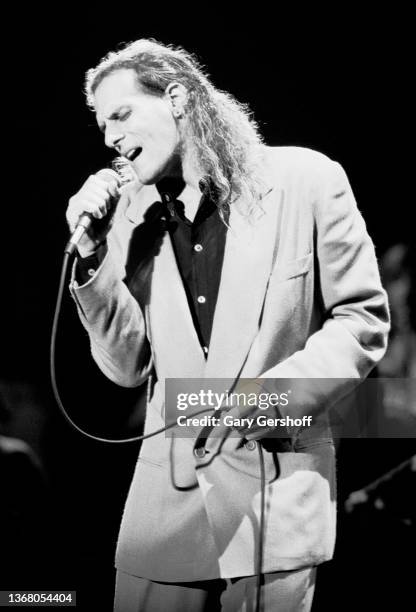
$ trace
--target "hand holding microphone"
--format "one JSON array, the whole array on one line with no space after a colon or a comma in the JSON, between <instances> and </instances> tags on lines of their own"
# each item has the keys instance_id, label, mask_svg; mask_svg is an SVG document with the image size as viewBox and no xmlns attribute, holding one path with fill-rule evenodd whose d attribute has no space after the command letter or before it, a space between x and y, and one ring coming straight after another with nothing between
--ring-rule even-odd
<instances>
[{"instance_id":1,"label":"hand holding microphone","mask_svg":"<svg viewBox=\"0 0 416 612\"><path fill-rule=\"evenodd\" d=\"M120 196L119 188L122 184L122 180L118 173L111 169L102 169L94 175L90 175L78 192L70 198L66 214L67 221L72 235L65 251L71 253L76 247L82 258L91 255L105 238L110 229L117 202Z\"/></svg>"}]
</instances>

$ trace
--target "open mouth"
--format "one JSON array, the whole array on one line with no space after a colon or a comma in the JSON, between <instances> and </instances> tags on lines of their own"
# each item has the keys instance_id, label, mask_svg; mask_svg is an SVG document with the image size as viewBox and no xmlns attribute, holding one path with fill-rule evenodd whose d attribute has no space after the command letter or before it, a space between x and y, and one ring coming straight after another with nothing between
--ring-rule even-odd
<instances>
[{"instance_id":1,"label":"open mouth","mask_svg":"<svg viewBox=\"0 0 416 612\"><path fill-rule=\"evenodd\" d=\"M141 153L143 148L139 147L138 148L130 150L126 155L126 158L131 162L133 162Z\"/></svg>"}]
</instances>

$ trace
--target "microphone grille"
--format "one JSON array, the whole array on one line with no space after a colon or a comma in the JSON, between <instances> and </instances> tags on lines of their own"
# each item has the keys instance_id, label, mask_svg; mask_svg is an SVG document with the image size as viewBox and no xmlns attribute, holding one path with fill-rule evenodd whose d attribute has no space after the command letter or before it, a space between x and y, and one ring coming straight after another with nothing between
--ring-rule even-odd
<instances>
[{"instance_id":1,"label":"microphone grille","mask_svg":"<svg viewBox=\"0 0 416 612\"><path fill-rule=\"evenodd\" d=\"M121 184L120 186L122 187L136 180L136 177L127 159L123 157L119 156L112 160L111 167L119 176Z\"/></svg>"}]
</instances>

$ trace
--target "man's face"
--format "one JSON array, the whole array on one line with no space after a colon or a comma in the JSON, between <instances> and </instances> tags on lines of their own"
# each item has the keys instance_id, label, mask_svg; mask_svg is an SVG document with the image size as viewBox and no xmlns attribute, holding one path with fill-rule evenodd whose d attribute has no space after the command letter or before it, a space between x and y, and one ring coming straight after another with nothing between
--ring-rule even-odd
<instances>
[{"instance_id":1,"label":"man's face","mask_svg":"<svg viewBox=\"0 0 416 612\"><path fill-rule=\"evenodd\" d=\"M179 163L180 135L173 113L172 103L168 95L161 97L150 95L142 90L137 82L135 72L130 69L120 69L106 76L97 87L94 96L96 116L99 127L105 135L106 145L117 150L119 154L128 158L140 182L144 184L151 184L174 172Z\"/></svg>"}]
</instances>

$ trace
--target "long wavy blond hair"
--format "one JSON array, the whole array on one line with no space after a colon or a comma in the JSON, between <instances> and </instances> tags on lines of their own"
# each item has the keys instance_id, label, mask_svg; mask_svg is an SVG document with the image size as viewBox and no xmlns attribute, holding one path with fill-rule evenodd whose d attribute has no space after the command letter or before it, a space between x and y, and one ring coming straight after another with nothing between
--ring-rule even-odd
<instances>
[{"instance_id":1,"label":"long wavy blond hair","mask_svg":"<svg viewBox=\"0 0 416 612\"><path fill-rule=\"evenodd\" d=\"M248 106L239 102L231 95L216 88L209 80L202 67L194 56L181 48L162 44L154 40L141 39L128 44L118 51L108 53L97 65L86 73L85 89L88 105L94 109L94 92L103 79L108 75L119 69L133 69L136 73L139 83L146 92L153 95L162 96L170 83L175 82L183 84L188 93L186 108L188 131L187 146L191 148L203 173L214 185L217 203L223 220L231 203L240 198L245 204L245 211L248 215L255 210L260 208L261 195L264 187L261 177L261 149L262 139Z\"/></svg>"}]
</instances>

